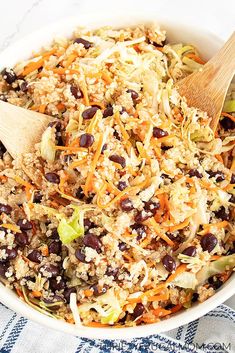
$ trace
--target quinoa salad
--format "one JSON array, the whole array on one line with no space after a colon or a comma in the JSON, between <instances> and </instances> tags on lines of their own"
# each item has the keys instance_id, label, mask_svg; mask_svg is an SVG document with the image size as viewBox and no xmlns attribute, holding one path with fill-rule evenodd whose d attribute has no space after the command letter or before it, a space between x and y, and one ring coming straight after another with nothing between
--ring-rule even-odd
<instances>
[{"instance_id":1,"label":"quinoa salad","mask_svg":"<svg viewBox=\"0 0 235 353\"><path fill-rule=\"evenodd\" d=\"M3 69L0 76L0 100L52 116L52 120L32 152L13 159L1 143L0 148L0 278L2 283L16 292L20 298L33 308L51 317L81 326L102 327L132 326L157 322L210 297L232 274L235 264L234 246L235 242L234 213L235 187L235 90L233 84L229 89L219 124L215 132L210 129L210 119L205 112L187 106L187 101L177 93L177 81L202 67L205 63L194 45L182 43L168 43L165 31L154 25L115 29L109 27L92 30L78 28L71 39L58 39L27 60Z\"/></svg>"}]
</instances>

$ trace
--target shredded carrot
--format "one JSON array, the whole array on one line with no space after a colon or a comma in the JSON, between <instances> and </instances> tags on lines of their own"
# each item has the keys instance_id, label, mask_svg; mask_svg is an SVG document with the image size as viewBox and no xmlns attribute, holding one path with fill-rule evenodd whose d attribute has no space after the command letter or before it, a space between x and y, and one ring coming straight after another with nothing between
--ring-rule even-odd
<instances>
[{"instance_id":1,"label":"shredded carrot","mask_svg":"<svg viewBox=\"0 0 235 353\"><path fill-rule=\"evenodd\" d=\"M0 175L0 179L2 183L8 182L6 181L8 180L7 176L3 175Z\"/></svg>"},{"instance_id":2,"label":"shredded carrot","mask_svg":"<svg viewBox=\"0 0 235 353\"><path fill-rule=\"evenodd\" d=\"M166 284L168 284L175 280L176 277L187 270L187 266L186 264L182 264L176 268L175 272L170 275L166 281Z\"/></svg>"},{"instance_id":3,"label":"shredded carrot","mask_svg":"<svg viewBox=\"0 0 235 353\"><path fill-rule=\"evenodd\" d=\"M35 62L32 62L27 65L26 66L23 71L21 75L24 76L26 76L31 73L35 71L36 70L38 70L42 65L43 67L44 62L44 58L42 58Z\"/></svg>"},{"instance_id":4,"label":"shredded carrot","mask_svg":"<svg viewBox=\"0 0 235 353\"><path fill-rule=\"evenodd\" d=\"M163 233L159 226L156 222L154 218L152 218L154 217L150 218L143 223L147 224L149 226L153 227L153 228L159 237L165 241L169 246L174 247L175 244L174 243L167 235Z\"/></svg>"},{"instance_id":5,"label":"shredded carrot","mask_svg":"<svg viewBox=\"0 0 235 353\"><path fill-rule=\"evenodd\" d=\"M99 328L109 327L111 326L107 324L103 324L99 322L91 321L93 322L89 322L91 323L85 325L85 326Z\"/></svg>"},{"instance_id":6,"label":"shredded carrot","mask_svg":"<svg viewBox=\"0 0 235 353\"><path fill-rule=\"evenodd\" d=\"M181 311L182 305L183 304L177 304L179 305L175 305L172 309L171 307L171 311L170 309L171 313L175 313L179 311L180 309Z\"/></svg>"},{"instance_id":7,"label":"shredded carrot","mask_svg":"<svg viewBox=\"0 0 235 353\"><path fill-rule=\"evenodd\" d=\"M114 118L119 126L124 139L127 140L129 140L129 135L126 130L122 121L121 120L120 116L120 112L116 112L114 115Z\"/></svg>"},{"instance_id":8,"label":"shredded carrot","mask_svg":"<svg viewBox=\"0 0 235 353\"><path fill-rule=\"evenodd\" d=\"M59 190L64 193L65 188L65 184L69 177L69 175L64 171L63 175L60 177Z\"/></svg>"},{"instance_id":9,"label":"shredded carrot","mask_svg":"<svg viewBox=\"0 0 235 353\"><path fill-rule=\"evenodd\" d=\"M201 231L197 233L200 235L204 235L208 233L208 231L209 231L214 227L218 229L222 229L227 227L229 223L228 221L222 221L220 222L208 224L204 224L203 227L205 228Z\"/></svg>"},{"instance_id":10,"label":"shredded carrot","mask_svg":"<svg viewBox=\"0 0 235 353\"><path fill-rule=\"evenodd\" d=\"M82 165L87 162L87 158L84 158L84 159L77 161L72 162L69 166L68 169L75 169L77 167Z\"/></svg>"},{"instance_id":11,"label":"shredded carrot","mask_svg":"<svg viewBox=\"0 0 235 353\"><path fill-rule=\"evenodd\" d=\"M97 111L94 116L91 120L91 121L87 129L87 133L93 133L93 132L95 128L101 120L102 118L102 114L100 114L100 111Z\"/></svg>"},{"instance_id":12,"label":"shredded carrot","mask_svg":"<svg viewBox=\"0 0 235 353\"><path fill-rule=\"evenodd\" d=\"M221 115L222 116L227 117L233 121L234 123L235 121L235 116L232 115L226 112L222 112Z\"/></svg>"},{"instance_id":13,"label":"shredded carrot","mask_svg":"<svg viewBox=\"0 0 235 353\"><path fill-rule=\"evenodd\" d=\"M42 295L43 294L39 291L32 291L31 293L33 297L38 298L40 298Z\"/></svg>"},{"instance_id":14,"label":"shredded carrot","mask_svg":"<svg viewBox=\"0 0 235 353\"><path fill-rule=\"evenodd\" d=\"M99 208L103 209L108 207L114 203L120 200L126 194L136 190L137 189L144 187L148 182L148 179L145 180L145 181L135 186L132 186L128 187L122 191L115 197L109 202L106 204L102 204L101 201L103 194L104 193L106 188L103 187L100 191L97 196L97 206L99 203Z\"/></svg>"},{"instance_id":15,"label":"shredded carrot","mask_svg":"<svg viewBox=\"0 0 235 353\"><path fill-rule=\"evenodd\" d=\"M43 113L45 113L46 105L40 105L38 109L39 113L45 114Z\"/></svg>"},{"instance_id":16,"label":"shredded carrot","mask_svg":"<svg viewBox=\"0 0 235 353\"><path fill-rule=\"evenodd\" d=\"M230 184L226 185L223 189L223 190L227 191L234 188L235 186L235 184Z\"/></svg>"},{"instance_id":17,"label":"shredded carrot","mask_svg":"<svg viewBox=\"0 0 235 353\"><path fill-rule=\"evenodd\" d=\"M173 138L176 136L172 135L166 135L168 136L164 136L156 139L156 142L160 142L160 143L168 141L168 140Z\"/></svg>"},{"instance_id":18,"label":"shredded carrot","mask_svg":"<svg viewBox=\"0 0 235 353\"><path fill-rule=\"evenodd\" d=\"M189 53L185 55L187 57L191 59L200 64L205 65L203 64L207 63L198 56L192 53Z\"/></svg>"},{"instance_id":19,"label":"shredded carrot","mask_svg":"<svg viewBox=\"0 0 235 353\"><path fill-rule=\"evenodd\" d=\"M183 222L179 224L172 226L169 227L169 231L171 232L175 232L174 231L182 229L189 225L190 219L190 217L188 218Z\"/></svg>"},{"instance_id":20,"label":"shredded carrot","mask_svg":"<svg viewBox=\"0 0 235 353\"><path fill-rule=\"evenodd\" d=\"M144 248L148 245L149 245L152 239L151 235L149 233L146 238L138 245L143 248Z\"/></svg>"},{"instance_id":21,"label":"shredded carrot","mask_svg":"<svg viewBox=\"0 0 235 353\"><path fill-rule=\"evenodd\" d=\"M80 88L83 94L84 100L85 105L89 106L90 104L89 99L87 86L85 80L80 83Z\"/></svg>"},{"instance_id":22,"label":"shredded carrot","mask_svg":"<svg viewBox=\"0 0 235 353\"><path fill-rule=\"evenodd\" d=\"M65 109L65 105L62 103L58 103L56 106L59 111L63 111Z\"/></svg>"},{"instance_id":23,"label":"shredded carrot","mask_svg":"<svg viewBox=\"0 0 235 353\"><path fill-rule=\"evenodd\" d=\"M163 317L168 315L171 314L171 310L167 310L163 308L158 308L156 309L155 309L151 311L155 316L159 317Z\"/></svg>"},{"instance_id":24,"label":"shredded carrot","mask_svg":"<svg viewBox=\"0 0 235 353\"><path fill-rule=\"evenodd\" d=\"M64 67L67 68L74 62L78 55L77 53L72 53L67 59L66 63L65 63Z\"/></svg>"},{"instance_id":25,"label":"shredded carrot","mask_svg":"<svg viewBox=\"0 0 235 353\"><path fill-rule=\"evenodd\" d=\"M212 261L218 260L218 259L222 257L218 255L212 255L210 259Z\"/></svg>"},{"instance_id":26,"label":"shredded carrot","mask_svg":"<svg viewBox=\"0 0 235 353\"><path fill-rule=\"evenodd\" d=\"M101 78L102 76L102 78L106 83L107 84L111 84L113 81L111 76L109 72L107 71L103 71L102 74Z\"/></svg>"},{"instance_id":27,"label":"shredded carrot","mask_svg":"<svg viewBox=\"0 0 235 353\"><path fill-rule=\"evenodd\" d=\"M29 182L27 182L20 177L18 176L14 176L14 180L25 187L26 196L28 201L31 199L32 191L34 188L33 184L32 186Z\"/></svg>"},{"instance_id":28,"label":"shredded carrot","mask_svg":"<svg viewBox=\"0 0 235 353\"><path fill-rule=\"evenodd\" d=\"M85 289L87 290L84 290L84 295L87 297L91 297L93 295L93 291L89 289Z\"/></svg>"},{"instance_id":29,"label":"shredded carrot","mask_svg":"<svg viewBox=\"0 0 235 353\"><path fill-rule=\"evenodd\" d=\"M164 301L169 299L169 295L168 290L166 293L158 294L160 295L152 296L148 297L148 301Z\"/></svg>"},{"instance_id":30,"label":"shredded carrot","mask_svg":"<svg viewBox=\"0 0 235 353\"><path fill-rule=\"evenodd\" d=\"M222 156L218 154L216 154L215 157L219 162L224 163L223 160Z\"/></svg>"},{"instance_id":31,"label":"shredded carrot","mask_svg":"<svg viewBox=\"0 0 235 353\"><path fill-rule=\"evenodd\" d=\"M130 255L125 252L124 254L123 252L123 257L130 262L134 262L134 260Z\"/></svg>"},{"instance_id":32,"label":"shredded carrot","mask_svg":"<svg viewBox=\"0 0 235 353\"><path fill-rule=\"evenodd\" d=\"M71 324L74 324L75 322L73 318L67 318L66 321L67 322Z\"/></svg>"},{"instance_id":33,"label":"shredded carrot","mask_svg":"<svg viewBox=\"0 0 235 353\"><path fill-rule=\"evenodd\" d=\"M84 188L84 193L87 197L90 190L91 183L96 167L98 161L102 150L103 144L103 136L104 135L100 134L97 146L96 147L96 152L95 152L93 160L91 164L89 173L88 174Z\"/></svg>"},{"instance_id":34,"label":"shredded carrot","mask_svg":"<svg viewBox=\"0 0 235 353\"><path fill-rule=\"evenodd\" d=\"M76 153L77 152L87 152L87 148L80 147L66 146L55 146L55 149L58 150L67 151L65 150Z\"/></svg>"},{"instance_id":35,"label":"shredded carrot","mask_svg":"<svg viewBox=\"0 0 235 353\"><path fill-rule=\"evenodd\" d=\"M22 297L20 298L24 299L24 297L23 293L20 289L16 288L16 291L19 297Z\"/></svg>"},{"instance_id":36,"label":"shredded carrot","mask_svg":"<svg viewBox=\"0 0 235 353\"><path fill-rule=\"evenodd\" d=\"M41 251L42 255L48 257L49 255L49 250L47 245L44 245L41 249Z\"/></svg>"},{"instance_id":37,"label":"shredded carrot","mask_svg":"<svg viewBox=\"0 0 235 353\"><path fill-rule=\"evenodd\" d=\"M7 223L3 223L2 225L1 223L1 227L8 229L16 233L20 232L20 228L18 226L11 224Z\"/></svg>"},{"instance_id":38,"label":"shredded carrot","mask_svg":"<svg viewBox=\"0 0 235 353\"><path fill-rule=\"evenodd\" d=\"M72 74L79 74L79 71L78 70L63 68L59 67L59 68L50 69L52 72L53 70L53 73L61 75Z\"/></svg>"}]
</instances>

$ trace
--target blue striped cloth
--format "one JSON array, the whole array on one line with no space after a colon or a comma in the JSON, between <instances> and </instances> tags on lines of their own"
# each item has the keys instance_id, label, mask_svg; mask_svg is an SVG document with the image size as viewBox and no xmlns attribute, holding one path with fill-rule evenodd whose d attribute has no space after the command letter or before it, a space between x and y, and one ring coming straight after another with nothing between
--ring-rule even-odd
<instances>
[{"instance_id":1,"label":"blue striped cloth","mask_svg":"<svg viewBox=\"0 0 235 353\"><path fill-rule=\"evenodd\" d=\"M121 353L125 352L132 353L161 353L165 352L172 353L235 353L235 311L225 305L221 305L201 318L179 328L160 335L153 335L146 338L138 338L126 341L122 340L111 341L109 340L92 340L75 337L43 327L18 315L0 303L0 353L86 353Z\"/></svg>"}]
</instances>

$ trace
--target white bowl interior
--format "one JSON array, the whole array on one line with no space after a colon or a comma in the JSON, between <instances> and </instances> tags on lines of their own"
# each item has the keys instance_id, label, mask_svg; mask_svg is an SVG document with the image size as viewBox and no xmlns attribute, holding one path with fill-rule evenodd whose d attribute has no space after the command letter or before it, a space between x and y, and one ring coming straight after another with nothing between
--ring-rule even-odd
<instances>
[{"instance_id":1,"label":"white bowl interior","mask_svg":"<svg viewBox=\"0 0 235 353\"><path fill-rule=\"evenodd\" d=\"M12 66L18 61L29 58L33 52L48 44L56 37L70 37L72 33L77 26L84 26L92 28L97 28L101 26L111 25L117 28L123 26L132 26L138 24L157 22L167 31L167 37L170 42L180 42L191 43L198 47L200 53L205 59L209 59L218 49L221 46L222 42L218 37L187 20L187 18L181 18L181 24L174 21L175 17L173 13L165 17L160 14L151 13L137 14L131 13L129 18L125 12L115 13L108 11L104 11L101 13L81 13L75 17L69 18L49 26L27 36L10 47L0 54L0 69L6 66ZM128 339L167 331L178 327L198 318L214 308L232 296L235 292L235 275L233 275L221 289L212 297L203 303L194 305L192 308L176 314L169 319L153 324L131 328L94 328L84 327L76 329L74 325L69 324L62 321L57 321L34 310L17 297L14 292L0 284L0 301L11 309L28 318L47 327L59 330L66 333L93 339Z\"/></svg>"}]
</instances>

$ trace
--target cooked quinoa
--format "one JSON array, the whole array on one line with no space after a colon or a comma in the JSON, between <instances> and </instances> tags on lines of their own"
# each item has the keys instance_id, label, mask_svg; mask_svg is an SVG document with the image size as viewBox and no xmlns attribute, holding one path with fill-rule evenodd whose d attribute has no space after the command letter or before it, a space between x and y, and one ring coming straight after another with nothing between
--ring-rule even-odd
<instances>
[{"instance_id":1,"label":"cooked quinoa","mask_svg":"<svg viewBox=\"0 0 235 353\"><path fill-rule=\"evenodd\" d=\"M206 113L187 106L186 100L177 93L176 81L201 68L204 62L193 45L167 43L165 31L155 26L118 29L104 28L96 30L78 29L72 39L59 39L28 60L19 63L13 68L4 68L0 78L0 99L31 110L51 115L53 118L33 152L13 160L1 143L0 151L0 276L3 283L16 291L19 296L31 306L47 315L78 325L99 326L130 326L155 322L197 302L205 301L230 277L235 264L234 244L235 160L234 136L235 120L235 89L230 87L218 129L214 135L210 127L210 120Z\"/></svg>"}]
</instances>

